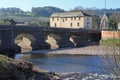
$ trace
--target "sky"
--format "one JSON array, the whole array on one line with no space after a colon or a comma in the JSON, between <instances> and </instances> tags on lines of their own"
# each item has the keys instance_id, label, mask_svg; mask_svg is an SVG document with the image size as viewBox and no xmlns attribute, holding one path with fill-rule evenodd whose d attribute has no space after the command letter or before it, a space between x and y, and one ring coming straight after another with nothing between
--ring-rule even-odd
<instances>
[{"instance_id":1,"label":"sky","mask_svg":"<svg viewBox=\"0 0 120 80\"><path fill-rule=\"evenodd\" d=\"M0 0L0 8L15 7L19 8L25 11L29 11L33 8L31 7L37 7L52 6L57 7L65 10L68 11L72 9L73 9L78 6L86 8L90 8L95 7L101 9L101 8L105 8L105 0ZM116 8L120 8L120 0L106 0L106 8L110 9L111 8L115 9Z\"/></svg>"}]
</instances>

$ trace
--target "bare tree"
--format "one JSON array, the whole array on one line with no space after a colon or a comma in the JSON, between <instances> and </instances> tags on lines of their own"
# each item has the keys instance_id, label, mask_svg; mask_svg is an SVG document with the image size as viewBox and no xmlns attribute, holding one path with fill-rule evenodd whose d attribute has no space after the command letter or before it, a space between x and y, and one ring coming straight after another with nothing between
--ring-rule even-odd
<instances>
[{"instance_id":1,"label":"bare tree","mask_svg":"<svg viewBox=\"0 0 120 80\"><path fill-rule=\"evenodd\" d=\"M120 76L120 46L111 46L107 48L109 49L107 50L103 50L106 52L104 53L106 54L102 55L102 62L103 68L102 69L106 72L112 73L113 74L117 76ZM109 53L108 50L113 50Z\"/></svg>"}]
</instances>

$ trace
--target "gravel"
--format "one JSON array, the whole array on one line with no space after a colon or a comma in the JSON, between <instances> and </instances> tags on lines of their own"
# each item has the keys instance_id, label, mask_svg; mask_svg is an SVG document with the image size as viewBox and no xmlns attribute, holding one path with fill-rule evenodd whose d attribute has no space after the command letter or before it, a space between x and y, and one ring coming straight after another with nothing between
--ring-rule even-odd
<instances>
[{"instance_id":1,"label":"gravel","mask_svg":"<svg viewBox=\"0 0 120 80\"><path fill-rule=\"evenodd\" d=\"M111 54L115 54L113 53L118 54L120 53L120 46L87 46L87 47L73 48L67 48L52 50L38 50L30 52L33 54L35 53L36 54L40 54L41 53L50 55L54 54L58 55L56 54L61 54L76 55L98 55Z\"/></svg>"},{"instance_id":2,"label":"gravel","mask_svg":"<svg viewBox=\"0 0 120 80\"><path fill-rule=\"evenodd\" d=\"M86 73L88 74L82 73L61 73L63 74L59 74L60 79L63 80L120 80L120 77L116 77L115 75L111 74L107 75L109 74L104 74L90 73Z\"/></svg>"}]
</instances>

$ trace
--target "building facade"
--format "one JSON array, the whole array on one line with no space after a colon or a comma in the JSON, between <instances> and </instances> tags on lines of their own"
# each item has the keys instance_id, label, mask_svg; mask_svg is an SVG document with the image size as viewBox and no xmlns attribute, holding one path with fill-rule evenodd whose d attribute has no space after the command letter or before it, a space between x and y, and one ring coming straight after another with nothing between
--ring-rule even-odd
<instances>
[{"instance_id":1,"label":"building facade","mask_svg":"<svg viewBox=\"0 0 120 80\"><path fill-rule=\"evenodd\" d=\"M109 22L108 16L105 12L103 16L101 19L100 25L101 29L108 29L109 27L108 21Z\"/></svg>"},{"instance_id":2,"label":"building facade","mask_svg":"<svg viewBox=\"0 0 120 80\"><path fill-rule=\"evenodd\" d=\"M79 28L88 29L92 29L92 16L89 15L85 13L81 12L66 12L62 13L53 13L50 17L50 27L65 28Z\"/></svg>"}]
</instances>

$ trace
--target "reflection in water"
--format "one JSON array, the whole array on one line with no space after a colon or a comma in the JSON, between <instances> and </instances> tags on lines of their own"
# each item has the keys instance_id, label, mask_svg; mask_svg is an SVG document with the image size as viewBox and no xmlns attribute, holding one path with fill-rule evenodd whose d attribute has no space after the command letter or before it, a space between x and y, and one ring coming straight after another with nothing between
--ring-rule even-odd
<instances>
[{"instance_id":1,"label":"reflection in water","mask_svg":"<svg viewBox=\"0 0 120 80\"><path fill-rule=\"evenodd\" d=\"M50 56L50 57L46 55L42 54L31 54L33 55L29 54L17 54L15 58L17 59L28 60L32 62L33 62L34 65L43 69L52 71L57 72L87 72L85 73L90 72L96 72L100 73L102 72L100 68L99 68L101 60L101 58L97 56L63 56L65 55L61 56L57 57L59 56Z\"/></svg>"}]
</instances>

